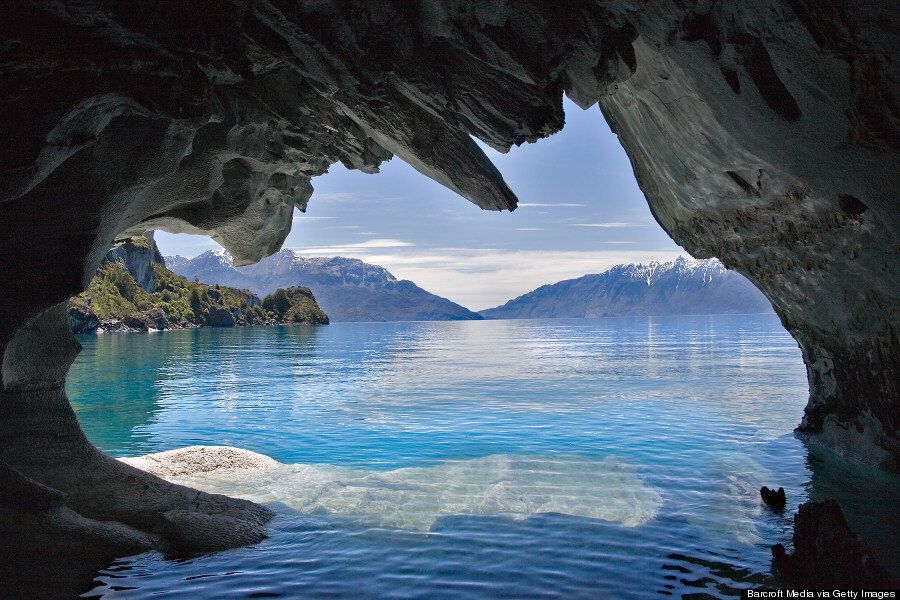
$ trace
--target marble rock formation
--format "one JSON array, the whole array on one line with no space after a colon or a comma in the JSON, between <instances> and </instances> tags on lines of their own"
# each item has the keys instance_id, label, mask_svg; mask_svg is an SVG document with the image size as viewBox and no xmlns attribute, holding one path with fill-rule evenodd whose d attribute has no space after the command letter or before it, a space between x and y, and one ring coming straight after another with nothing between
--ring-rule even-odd
<instances>
[{"instance_id":1,"label":"marble rock formation","mask_svg":"<svg viewBox=\"0 0 900 600\"><path fill-rule=\"evenodd\" d=\"M243 265L277 251L288 233L293 208L305 209L315 177L337 162L372 174L393 154L486 210L515 209L516 197L472 137L502 151L549 135L563 127L562 94L586 109L596 104L619 137L659 225L697 258L717 257L752 280L766 295L803 350L810 381L810 401L799 429L840 454L897 469L900 442L898 309L900 305L898 111L898 14L894 1L732 0L573 0L567 3L538 0L250 0L131 3L102 0L71 2L24 0L6 5L0 29L0 243L0 348L3 352L0 440L4 462L28 478L67 494L70 505L87 517L114 521L174 539L190 519L173 517L174 529L161 525L188 493L110 462L84 440L63 392L64 375L77 349L58 304L82 290L113 243L152 229L209 233ZM255 527L263 512L207 499L197 511L229 526L236 517ZM158 490L149 496L131 493L138 484Z\"/></svg>"},{"instance_id":2,"label":"marble rock formation","mask_svg":"<svg viewBox=\"0 0 900 600\"><path fill-rule=\"evenodd\" d=\"M147 232L145 236L131 239L117 245L108 251L101 262L101 266L113 262L118 262L130 273L140 287L147 292L155 292L156 280L152 265L154 263L165 265L164 259L159 250L153 237L153 232Z\"/></svg>"},{"instance_id":3,"label":"marble rock formation","mask_svg":"<svg viewBox=\"0 0 900 600\"><path fill-rule=\"evenodd\" d=\"M800 505L798 513L794 518L793 551L790 555L780 543L772 547L773 561L785 584L792 587L807 588L851 589L856 588L889 588L898 586L878 563L868 546L858 535L851 531L838 504L831 499L824 502L809 502Z\"/></svg>"}]
</instances>

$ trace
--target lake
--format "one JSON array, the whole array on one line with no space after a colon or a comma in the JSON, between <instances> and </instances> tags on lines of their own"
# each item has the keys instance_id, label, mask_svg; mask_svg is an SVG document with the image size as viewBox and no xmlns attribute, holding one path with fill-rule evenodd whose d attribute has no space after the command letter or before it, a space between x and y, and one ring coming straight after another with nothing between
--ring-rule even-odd
<instances>
[{"instance_id":1,"label":"lake","mask_svg":"<svg viewBox=\"0 0 900 600\"><path fill-rule=\"evenodd\" d=\"M118 598L420 598L646 598L663 596L731 597L742 588L773 583L769 546L791 539L791 514L806 499L839 498L853 526L870 535L888 568L899 568L891 546L900 531L895 506L900 505L900 486L892 476L864 477L844 465L816 455L793 435L809 393L799 349L773 314L555 320L369 323L171 331L158 333L78 336L84 348L67 381L70 398L90 440L113 456L133 456L193 445L228 445L259 452L283 463L276 471L197 480L203 489L255 499L276 509L270 538L257 546L171 562L153 554L124 558L104 570L89 597ZM757 490L764 485L786 488L789 508L781 515L761 505Z\"/></svg>"}]
</instances>

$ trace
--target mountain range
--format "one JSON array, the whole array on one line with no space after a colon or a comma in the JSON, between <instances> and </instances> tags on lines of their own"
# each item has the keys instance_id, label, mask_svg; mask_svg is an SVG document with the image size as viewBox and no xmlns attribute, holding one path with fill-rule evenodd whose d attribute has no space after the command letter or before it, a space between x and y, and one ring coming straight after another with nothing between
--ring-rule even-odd
<instances>
[{"instance_id":1,"label":"mountain range","mask_svg":"<svg viewBox=\"0 0 900 600\"><path fill-rule=\"evenodd\" d=\"M344 257L304 257L287 248L251 266L235 267L231 256L220 248L191 258L172 256L164 258L168 268L188 279L246 289L263 297L277 289L300 285L310 289L321 307L333 321L375 321L552 318L593 318L609 316L686 314L761 313L772 311L770 303L758 289L739 273L727 270L717 259L698 260L681 257L672 262L618 265L606 271L539 287L500 306L476 313L449 300L428 292L410 281L399 280L383 267Z\"/></svg>"},{"instance_id":2,"label":"mountain range","mask_svg":"<svg viewBox=\"0 0 900 600\"><path fill-rule=\"evenodd\" d=\"M592 274L540 287L497 307L481 311L483 317L489 319L554 318L594 318L610 316L696 314L739 314L773 312L769 301L751 282L735 271L727 270L721 262L715 259L697 260L680 257L673 262L619 265L599 274Z\"/></svg>"},{"instance_id":3,"label":"mountain range","mask_svg":"<svg viewBox=\"0 0 900 600\"><path fill-rule=\"evenodd\" d=\"M340 257L303 257L287 248L253 265L236 267L229 253L217 248L190 259L180 256L165 257L167 268L182 276L209 284L216 284L248 289L261 297L280 288L301 285L310 289L319 304L332 321L397 321L482 319L480 315L447 299L428 292L409 280L399 280L383 267L369 264L357 259Z\"/></svg>"}]
</instances>

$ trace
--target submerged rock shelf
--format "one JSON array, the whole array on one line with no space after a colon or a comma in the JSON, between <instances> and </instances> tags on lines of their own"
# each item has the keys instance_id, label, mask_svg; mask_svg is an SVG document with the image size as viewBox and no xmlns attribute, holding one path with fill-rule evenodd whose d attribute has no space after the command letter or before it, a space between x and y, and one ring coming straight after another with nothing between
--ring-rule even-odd
<instances>
[{"instance_id":1,"label":"submerged rock shelf","mask_svg":"<svg viewBox=\"0 0 900 600\"><path fill-rule=\"evenodd\" d=\"M119 460L172 482L260 502L286 506L301 514L326 514L350 517L373 526L429 532L439 518L454 515L497 515L518 521L537 514L553 513L612 522L627 527L638 527L655 518L664 499L659 491L649 486L636 473L637 469L612 456L597 461L575 456L540 457L532 456L494 455L473 459L449 461L438 465L381 471L322 464L283 464L261 454L233 447L196 446Z\"/></svg>"}]
</instances>

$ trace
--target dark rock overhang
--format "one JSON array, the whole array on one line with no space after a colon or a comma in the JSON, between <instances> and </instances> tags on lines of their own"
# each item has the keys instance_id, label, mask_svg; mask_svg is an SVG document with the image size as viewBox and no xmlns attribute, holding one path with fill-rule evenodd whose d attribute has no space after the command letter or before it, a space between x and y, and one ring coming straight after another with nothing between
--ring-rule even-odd
<instances>
[{"instance_id":1,"label":"dark rock overhang","mask_svg":"<svg viewBox=\"0 0 900 600\"><path fill-rule=\"evenodd\" d=\"M485 209L515 209L516 197L472 137L501 151L549 135L563 127L562 93L584 108L598 103L628 152L654 215L675 240L699 257L716 256L754 281L767 295L805 351L813 396L803 428L817 434L830 427L831 443L852 450L854 430L865 429L868 444L889 450L866 461L894 462L897 455L897 384L890 364L898 349L898 176L897 16L890 3L830 3L827 10L807 0L655 3L581 0L563 3L528 1L369 2L365 1L280 2L258 1L158 3L139 7L123 2L21 2L8 6L2 28L2 135L0 184L4 264L10 273L41 273L44 278L6 277L0 335L7 340L25 319L80 290L113 241L151 229L209 233L244 264L277 251L289 231L293 207L304 210L312 192L311 180L336 162L371 173L393 155Z\"/></svg>"},{"instance_id":2,"label":"dark rock overhang","mask_svg":"<svg viewBox=\"0 0 900 600\"><path fill-rule=\"evenodd\" d=\"M759 285L802 348L810 380L810 400L800 431L844 455L895 470L900 462L900 262L898 85L898 15L894 2L779 0L649 2L628 0L318 1L253 0L136 3L105 0L8 3L0 23L0 264L0 346L3 350L2 401L16 408L21 428L0 427L4 460L42 486L79 489L82 510L116 519L121 515L57 471L41 469L41 459L63 464L77 454L79 469L102 467L115 479L122 471L80 447L42 449L40 442L53 432L30 407L52 406L58 423L84 444L61 390L65 373L77 350L58 305L83 288L114 241L154 229L209 233L240 261L251 262L278 250L289 230L293 208L306 209L314 178L336 162L373 174L392 154L485 209L515 209L516 197L472 138L501 151L549 135L563 127L562 94L586 108L597 103L627 152L654 216L673 238L697 257L715 256ZM186 526L194 516L136 520L154 532ZM243 506L237 512L255 536L262 516Z\"/></svg>"}]
</instances>

